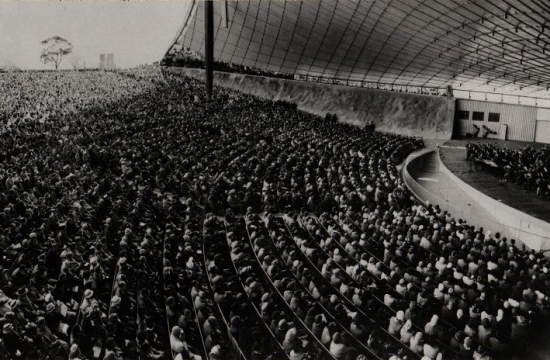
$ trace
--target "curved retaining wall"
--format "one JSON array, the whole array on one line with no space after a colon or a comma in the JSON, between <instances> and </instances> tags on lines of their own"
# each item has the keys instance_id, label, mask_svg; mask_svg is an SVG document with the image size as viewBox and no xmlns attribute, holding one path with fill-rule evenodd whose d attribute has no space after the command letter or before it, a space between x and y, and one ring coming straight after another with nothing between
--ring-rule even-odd
<instances>
[{"instance_id":1,"label":"curved retaining wall","mask_svg":"<svg viewBox=\"0 0 550 360\"><path fill-rule=\"evenodd\" d=\"M451 139L454 117L455 101L442 97L411 94L363 88L358 88L335 85L240 74L220 72L214 72L214 84L218 85L267 99L274 100L282 100L296 103L299 109L312 113L323 116L327 113L336 114L340 121L360 126L373 122L378 130L412 136L420 136L427 139ZM168 67L163 70L201 80L205 78L204 70L198 69Z\"/></svg>"},{"instance_id":2,"label":"curved retaining wall","mask_svg":"<svg viewBox=\"0 0 550 360\"><path fill-rule=\"evenodd\" d=\"M460 188L464 191L468 192L477 204L483 208L501 224L505 224L515 237L520 240L531 249L540 250L550 250L550 224L511 207L492 198L475 189L460 179L445 167L445 166L438 155L439 163L439 169L443 172Z\"/></svg>"},{"instance_id":3,"label":"curved retaining wall","mask_svg":"<svg viewBox=\"0 0 550 360\"><path fill-rule=\"evenodd\" d=\"M402 176L405 183L416 196L424 204L428 201L451 213L454 217L466 219L471 225L480 226L494 233L498 231L504 236L517 239L533 250L550 250L550 224L497 201L468 185L446 168L439 156L438 149L424 153L411 155L406 160L402 169ZM487 212L487 216L473 215L469 209L460 208L451 204L446 200L422 187L414 178L418 171L422 169L424 163L435 151L438 161L438 171L444 173L456 187L470 196L477 205Z\"/></svg>"}]
</instances>

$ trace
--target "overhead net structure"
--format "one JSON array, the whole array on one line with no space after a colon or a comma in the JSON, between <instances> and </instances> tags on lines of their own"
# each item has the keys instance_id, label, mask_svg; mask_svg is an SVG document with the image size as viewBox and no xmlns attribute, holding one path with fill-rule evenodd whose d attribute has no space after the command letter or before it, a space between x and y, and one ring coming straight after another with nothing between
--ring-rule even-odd
<instances>
[{"instance_id":1,"label":"overhead net structure","mask_svg":"<svg viewBox=\"0 0 550 360\"><path fill-rule=\"evenodd\" d=\"M441 88L451 84L455 90L485 92L550 99L550 59L549 2L533 0L487 0L474 2L461 0L337 0L271 1L241 0L216 2L214 7L215 33L215 60L226 63L295 76L339 80L358 86L373 83L393 87L406 86L410 87ZM204 54L203 1L195 1L190 7L187 17L168 54L184 49Z\"/></svg>"}]
</instances>

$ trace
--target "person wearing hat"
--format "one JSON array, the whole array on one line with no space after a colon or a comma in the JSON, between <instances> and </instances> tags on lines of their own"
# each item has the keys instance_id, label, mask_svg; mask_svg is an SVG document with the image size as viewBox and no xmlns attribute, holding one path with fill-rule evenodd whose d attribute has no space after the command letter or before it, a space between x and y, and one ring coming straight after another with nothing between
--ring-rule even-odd
<instances>
[{"instance_id":1,"label":"person wearing hat","mask_svg":"<svg viewBox=\"0 0 550 360\"><path fill-rule=\"evenodd\" d=\"M453 350L459 353L460 349L460 348L463 343L465 335L464 332L460 331L456 331L454 335L452 337L449 342L449 347Z\"/></svg>"},{"instance_id":2,"label":"person wearing hat","mask_svg":"<svg viewBox=\"0 0 550 360\"><path fill-rule=\"evenodd\" d=\"M36 342L44 348L52 349L55 354L64 353L68 353L69 349L68 343L62 340L56 335L55 335L47 325L44 317L38 317L36 321Z\"/></svg>"},{"instance_id":3,"label":"person wearing hat","mask_svg":"<svg viewBox=\"0 0 550 360\"><path fill-rule=\"evenodd\" d=\"M296 343L300 340L296 338L297 332L296 327L292 327L286 332L284 341L283 341L282 345L283 349L288 356L292 350L296 347Z\"/></svg>"},{"instance_id":4,"label":"person wearing hat","mask_svg":"<svg viewBox=\"0 0 550 360\"><path fill-rule=\"evenodd\" d=\"M117 354L120 350L119 348L118 350L115 341L115 339L111 337L108 337L105 342L105 352L104 356L102 360L120 360L119 356Z\"/></svg>"},{"instance_id":5,"label":"person wearing hat","mask_svg":"<svg viewBox=\"0 0 550 360\"><path fill-rule=\"evenodd\" d=\"M474 339L478 338L477 330L479 325L479 321L472 317L468 321L464 329L465 334L470 337Z\"/></svg>"},{"instance_id":6,"label":"person wearing hat","mask_svg":"<svg viewBox=\"0 0 550 360\"><path fill-rule=\"evenodd\" d=\"M80 308L80 309L82 312L86 312L89 307L91 307L94 301L93 296L94 296L94 292L90 289L86 289L84 293L82 302Z\"/></svg>"},{"instance_id":7,"label":"person wearing hat","mask_svg":"<svg viewBox=\"0 0 550 360\"><path fill-rule=\"evenodd\" d=\"M139 359L156 360L160 360L164 358L164 352L159 352L152 348L150 343L149 342L145 340L144 342L138 345L139 351Z\"/></svg>"},{"instance_id":8,"label":"person wearing hat","mask_svg":"<svg viewBox=\"0 0 550 360\"><path fill-rule=\"evenodd\" d=\"M210 335L205 338L205 340L204 344L207 352L209 353L212 349L214 347L218 344L219 344L223 341L222 332L218 330L214 330Z\"/></svg>"},{"instance_id":9,"label":"person wearing hat","mask_svg":"<svg viewBox=\"0 0 550 360\"><path fill-rule=\"evenodd\" d=\"M44 316L46 324L49 329L58 329L60 325L62 322L63 318L57 306L53 303L48 303L46 306L45 312Z\"/></svg>"},{"instance_id":10,"label":"person wearing hat","mask_svg":"<svg viewBox=\"0 0 550 360\"><path fill-rule=\"evenodd\" d=\"M478 360L492 360L492 359L491 355L490 357L487 350L484 346L480 345L479 345L476 350L475 350L473 355L473 359Z\"/></svg>"},{"instance_id":11,"label":"person wearing hat","mask_svg":"<svg viewBox=\"0 0 550 360\"><path fill-rule=\"evenodd\" d=\"M277 326L274 332L274 334L278 342L282 343L284 340L287 332L289 328L289 324L287 320L286 319L281 317L277 324Z\"/></svg>"},{"instance_id":12,"label":"person wearing hat","mask_svg":"<svg viewBox=\"0 0 550 360\"><path fill-rule=\"evenodd\" d=\"M481 323L478 327L478 340L481 344L488 345L489 343L489 339L492 337L493 333L493 329L491 323L491 321L487 318L483 318L485 319L482 319Z\"/></svg>"},{"instance_id":13,"label":"person wearing hat","mask_svg":"<svg viewBox=\"0 0 550 360\"><path fill-rule=\"evenodd\" d=\"M17 301L19 310L24 312L24 313L36 315L38 314L37 311L36 305L30 300L27 294L28 294L28 289L27 287L23 287L17 290Z\"/></svg>"},{"instance_id":14,"label":"person wearing hat","mask_svg":"<svg viewBox=\"0 0 550 360\"><path fill-rule=\"evenodd\" d=\"M265 345L266 341L262 341L256 341L253 343L251 352L249 357L247 358L250 360L262 360L267 359L270 354L269 353L269 348L268 350L269 345Z\"/></svg>"},{"instance_id":15,"label":"person wearing hat","mask_svg":"<svg viewBox=\"0 0 550 360\"><path fill-rule=\"evenodd\" d=\"M434 314L428 323L425 325L424 330L426 334L432 336L437 339L443 340L445 332L439 321L439 316L435 314Z\"/></svg>"},{"instance_id":16,"label":"person wearing hat","mask_svg":"<svg viewBox=\"0 0 550 360\"><path fill-rule=\"evenodd\" d=\"M223 359L223 353L222 348L220 345L216 345L210 350L209 354L209 358L212 360L219 360Z\"/></svg>"},{"instance_id":17,"label":"person wearing hat","mask_svg":"<svg viewBox=\"0 0 550 360\"><path fill-rule=\"evenodd\" d=\"M15 331L15 326L11 323L5 323L3 326L2 335L1 337L4 341L5 346L12 359L23 357L34 349L34 345L32 339L28 338L27 336L23 336Z\"/></svg>"},{"instance_id":18,"label":"person wearing hat","mask_svg":"<svg viewBox=\"0 0 550 360\"><path fill-rule=\"evenodd\" d=\"M14 300L9 298L5 294L1 289L0 291L0 317L4 317L7 312L13 312L13 307L9 304L13 304Z\"/></svg>"},{"instance_id":19,"label":"person wearing hat","mask_svg":"<svg viewBox=\"0 0 550 360\"><path fill-rule=\"evenodd\" d=\"M511 333L511 338L514 343L523 345L527 343L529 335L529 331L527 325L527 319L522 315L516 316L515 322L512 324Z\"/></svg>"},{"instance_id":20,"label":"person wearing hat","mask_svg":"<svg viewBox=\"0 0 550 360\"><path fill-rule=\"evenodd\" d=\"M423 333L421 332L416 332L416 333L410 340L409 346L412 351L419 355L423 354L424 348L423 349L424 344Z\"/></svg>"},{"instance_id":21,"label":"person wearing hat","mask_svg":"<svg viewBox=\"0 0 550 360\"><path fill-rule=\"evenodd\" d=\"M405 318L412 321L414 324L420 316L420 312L415 301L411 301L409 302L409 306L405 311Z\"/></svg>"},{"instance_id":22,"label":"person wearing hat","mask_svg":"<svg viewBox=\"0 0 550 360\"><path fill-rule=\"evenodd\" d=\"M325 324L321 337L321 342L327 347L329 346L331 341L332 341L333 334L335 333L337 328L336 323L332 322L331 323Z\"/></svg>"},{"instance_id":23,"label":"person wearing hat","mask_svg":"<svg viewBox=\"0 0 550 360\"><path fill-rule=\"evenodd\" d=\"M173 353L180 355L183 358L190 358L196 360L201 360L201 356L194 354L191 352L185 339L184 331L178 326L174 326L171 331L170 339L170 343Z\"/></svg>"},{"instance_id":24,"label":"person wearing hat","mask_svg":"<svg viewBox=\"0 0 550 360\"><path fill-rule=\"evenodd\" d=\"M424 341L423 353L426 358L433 360L437 359L440 352L439 347L436 340L434 336L428 335L425 342Z\"/></svg>"},{"instance_id":25,"label":"person wearing hat","mask_svg":"<svg viewBox=\"0 0 550 360\"><path fill-rule=\"evenodd\" d=\"M331 354L335 359L340 360L344 360L346 357L349 351L350 350L348 346L343 340L343 336L338 332L336 332L333 336L332 342L330 344L329 350Z\"/></svg>"},{"instance_id":26,"label":"person wearing hat","mask_svg":"<svg viewBox=\"0 0 550 360\"><path fill-rule=\"evenodd\" d=\"M360 315L357 315L352 321L350 325L350 331L351 335L360 341L363 342L367 340L368 330L366 325L367 323L364 318Z\"/></svg>"},{"instance_id":27,"label":"person wearing hat","mask_svg":"<svg viewBox=\"0 0 550 360\"><path fill-rule=\"evenodd\" d=\"M289 356L289 360L304 360L309 358L308 355L308 350L307 348L309 344L305 341L301 341L299 342L298 342L296 347L290 352Z\"/></svg>"},{"instance_id":28,"label":"person wearing hat","mask_svg":"<svg viewBox=\"0 0 550 360\"><path fill-rule=\"evenodd\" d=\"M72 273L74 269L75 271L79 266L77 262L74 258L73 252L69 250L69 251L66 252L66 256L62 263L61 270L61 272L67 271Z\"/></svg>"},{"instance_id":29,"label":"person wearing hat","mask_svg":"<svg viewBox=\"0 0 550 360\"><path fill-rule=\"evenodd\" d=\"M217 329L218 325L218 322L216 318L217 317L211 316L204 322L203 327L203 336L207 336L211 334L214 329Z\"/></svg>"},{"instance_id":30,"label":"person wearing hat","mask_svg":"<svg viewBox=\"0 0 550 360\"><path fill-rule=\"evenodd\" d=\"M7 318L11 316L13 319L17 319L19 321L24 322L26 321L25 316L25 315L21 310L20 305L20 301L15 299L12 299L8 300L8 305L10 309L12 310L5 313L3 316Z\"/></svg>"},{"instance_id":31,"label":"person wearing hat","mask_svg":"<svg viewBox=\"0 0 550 360\"><path fill-rule=\"evenodd\" d=\"M405 322L405 316L404 311L400 310L394 315L396 316L391 317L390 320L388 328L388 332L393 335L396 336L400 336L400 332L402 327Z\"/></svg>"},{"instance_id":32,"label":"person wearing hat","mask_svg":"<svg viewBox=\"0 0 550 360\"><path fill-rule=\"evenodd\" d=\"M474 344L472 338L468 336L466 336L463 342L460 347L460 354L463 359L472 359L475 350L474 348Z\"/></svg>"},{"instance_id":33,"label":"person wearing hat","mask_svg":"<svg viewBox=\"0 0 550 360\"><path fill-rule=\"evenodd\" d=\"M110 304L110 308L109 313L116 313L118 310L120 303L121 305L122 300L120 296L116 295L114 295L111 300Z\"/></svg>"},{"instance_id":34,"label":"person wearing hat","mask_svg":"<svg viewBox=\"0 0 550 360\"><path fill-rule=\"evenodd\" d=\"M401 278L395 286L395 291L403 297L405 297L407 293L407 284L405 279L403 278Z\"/></svg>"},{"instance_id":35,"label":"person wearing hat","mask_svg":"<svg viewBox=\"0 0 550 360\"><path fill-rule=\"evenodd\" d=\"M413 325L412 321L409 319L410 320L406 320L399 333L401 342L405 344L409 344L410 343L410 339L414 336Z\"/></svg>"}]
</instances>

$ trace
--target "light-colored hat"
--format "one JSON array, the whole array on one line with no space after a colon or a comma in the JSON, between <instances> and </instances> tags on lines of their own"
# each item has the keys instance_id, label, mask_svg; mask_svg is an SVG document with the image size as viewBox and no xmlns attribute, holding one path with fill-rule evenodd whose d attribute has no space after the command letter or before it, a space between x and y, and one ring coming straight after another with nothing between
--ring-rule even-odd
<instances>
[{"instance_id":1,"label":"light-colored hat","mask_svg":"<svg viewBox=\"0 0 550 360\"><path fill-rule=\"evenodd\" d=\"M92 290L91 289L87 289L84 293L84 297L87 299L90 299L93 295L94 294Z\"/></svg>"},{"instance_id":2,"label":"light-colored hat","mask_svg":"<svg viewBox=\"0 0 550 360\"><path fill-rule=\"evenodd\" d=\"M111 300L111 306L115 306L121 303L121 299L118 295L114 295L112 299Z\"/></svg>"},{"instance_id":3,"label":"light-colored hat","mask_svg":"<svg viewBox=\"0 0 550 360\"><path fill-rule=\"evenodd\" d=\"M8 302L8 304L12 309L16 307L17 307L18 303L18 301L14 299L10 299Z\"/></svg>"},{"instance_id":4,"label":"light-colored hat","mask_svg":"<svg viewBox=\"0 0 550 360\"><path fill-rule=\"evenodd\" d=\"M404 320L405 316L403 311L401 310L396 313L396 319L402 321Z\"/></svg>"},{"instance_id":5,"label":"light-colored hat","mask_svg":"<svg viewBox=\"0 0 550 360\"><path fill-rule=\"evenodd\" d=\"M8 334L12 332L14 327L13 324L9 323L5 323L7 324L4 324L3 329L3 334Z\"/></svg>"},{"instance_id":6,"label":"light-colored hat","mask_svg":"<svg viewBox=\"0 0 550 360\"><path fill-rule=\"evenodd\" d=\"M48 303L46 307L46 311L47 313L51 313L55 308L55 305L52 303Z\"/></svg>"},{"instance_id":7,"label":"light-colored hat","mask_svg":"<svg viewBox=\"0 0 550 360\"><path fill-rule=\"evenodd\" d=\"M72 344L70 348L70 352L69 356L73 356L77 354L79 350L79 348L77 344Z\"/></svg>"},{"instance_id":8,"label":"light-colored hat","mask_svg":"<svg viewBox=\"0 0 550 360\"><path fill-rule=\"evenodd\" d=\"M217 357L221 355L221 346L219 345L215 345L211 350L209 355L212 356Z\"/></svg>"}]
</instances>

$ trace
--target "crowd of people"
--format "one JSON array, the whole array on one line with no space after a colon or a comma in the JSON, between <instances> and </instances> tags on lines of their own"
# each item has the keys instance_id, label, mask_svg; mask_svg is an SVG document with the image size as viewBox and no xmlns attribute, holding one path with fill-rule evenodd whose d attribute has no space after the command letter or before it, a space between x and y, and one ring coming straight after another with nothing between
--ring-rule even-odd
<instances>
[{"instance_id":1,"label":"crowd of people","mask_svg":"<svg viewBox=\"0 0 550 360\"><path fill-rule=\"evenodd\" d=\"M547 147L537 148L530 146L523 149L513 149L500 146L494 143L467 143L467 160L478 162L485 160L492 161L498 168L498 172L502 175L504 182L512 182L521 186L523 190L531 191L546 199L550 198L550 156L550 148Z\"/></svg>"},{"instance_id":2,"label":"crowd of people","mask_svg":"<svg viewBox=\"0 0 550 360\"><path fill-rule=\"evenodd\" d=\"M299 80L326 84L358 87L416 94L436 96L447 96L446 89L440 88L382 83L344 79L339 79L331 77L319 76L314 76L303 74L293 74L263 69L256 67L233 63L214 60L213 65L213 70L231 73L253 75L291 80ZM159 64L168 67L179 67L199 69L205 69L205 61L203 55L194 51L189 48L185 48L176 43L165 56ZM486 128L488 132L485 136L490 133L494 133L490 129Z\"/></svg>"},{"instance_id":3,"label":"crowd of people","mask_svg":"<svg viewBox=\"0 0 550 360\"><path fill-rule=\"evenodd\" d=\"M178 45L173 47L164 57L161 62L162 66L182 67L204 69L205 67L205 63L204 56L187 48L185 49ZM220 61L213 61L213 67L215 71L253 75L279 78L284 79L294 79L293 75L284 73L266 70L238 64Z\"/></svg>"},{"instance_id":4,"label":"crowd of people","mask_svg":"<svg viewBox=\"0 0 550 360\"><path fill-rule=\"evenodd\" d=\"M209 101L200 82L150 69L111 72L23 73L0 74L0 270L0 359L240 359L253 360L268 359L387 360L525 358L531 338L548 321L549 261L537 253L432 206L419 203L400 179L396 166L410 153L424 146L421 139L376 132L372 127L360 128L298 111L293 104L264 100L218 87Z\"/></svg>"}]
</instances>

